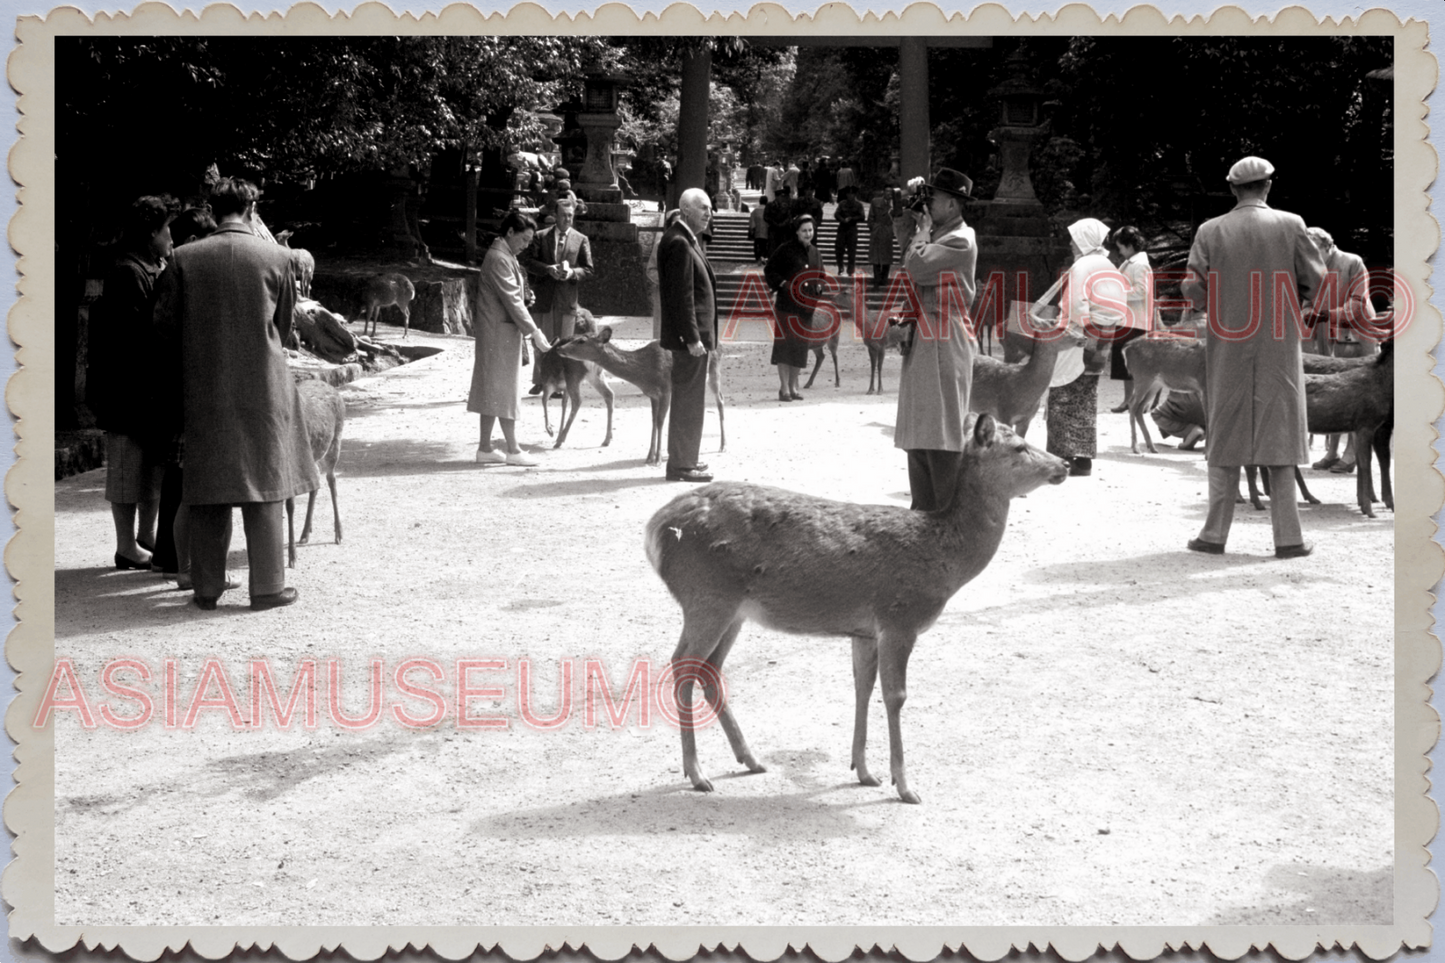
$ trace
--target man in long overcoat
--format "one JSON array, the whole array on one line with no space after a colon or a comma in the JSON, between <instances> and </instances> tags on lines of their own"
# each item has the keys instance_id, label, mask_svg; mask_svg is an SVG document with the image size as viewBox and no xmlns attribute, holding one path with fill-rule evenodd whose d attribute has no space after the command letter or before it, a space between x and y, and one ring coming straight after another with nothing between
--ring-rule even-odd
<instances>
[{"instance_id":1,"label":"man in long overcoat","mask_svg":"<svg viewBox=\"0 0 1445 963\"><path fill-rule=\"evenodd\" d=\"M290 251L253 236L248 222L260 192L247 181L223 178L210 199L219 226L213 235L176 249L173 260L159 282L155 322L162 337L180 343L186 449L182 501L190 507L191 566L196 604L211 610L227 587L225 565L230 543L232 506L241 506L249 560L251 608L264 610L296 601L296 590L285 587L283 501L320 487L302 422L297 390L283 350L291 329L296 290Z\"/></svg>"},{"instance_id":2,"label":"man in long overcoat","mask_svg":"<svg viewBox=\"0 0 1445 963\"><path fill-rule=\"evenodd\" d=\"M934 178L927 213L906 210L893 222L908 279L917 293L923 316L917 320L912 346L902 361L894 446L906 451L913 510L943 510L951 505L965 442L974 350L966 312L975 295L977 244L974 230L963 223L962 206L971 189L971 180L959 172L943 167Z\"/></svg>"},{"instance_id":3,"label":"man in long overcoat","mask_svg":"<svg viewBox=\"0 0 1445 963\"><path fill-rule=\"evenodd\" d=\"M1206 401L1208 408L1209 509L1202 531L1187 544L1192 551L1222 554L1232 520L1241 465L1267 466L1272 494L1270 506L1276 557L1288 558L1306 555L1313 549L1302 538L1292 466L1308 460L1308 440L1301 344L1305 334L1300 317L1288 306L1289 296L1312 298L1324 275L1324 263L1301 218L1266 205L1274 167L1261 157L1246 157L1233 166L1227 179L1238 201L1233 211L1202 224L1192 245L1183 292L1197 308L1209 307L1206 341Z\"/></svg>"},{"instance_id":4,"label":"man in long overcoat","mask_svg":"<svg viewBox=\"0 0 1445 963\"><path fill-rule=\"evenodd\" d=\"M718 318L715 276L697 237L711 221L711 202L704 191L691 187L680 196L680 216L667 227L658 243L657 254L661 309L661 346L671 352L673 359L671 374L672 393L668 429L668 463L665 477L670 481L707 482L712 480L706 465L698 462L703 427L709 351L718 348Z\"/></svg>"}]
</instances>

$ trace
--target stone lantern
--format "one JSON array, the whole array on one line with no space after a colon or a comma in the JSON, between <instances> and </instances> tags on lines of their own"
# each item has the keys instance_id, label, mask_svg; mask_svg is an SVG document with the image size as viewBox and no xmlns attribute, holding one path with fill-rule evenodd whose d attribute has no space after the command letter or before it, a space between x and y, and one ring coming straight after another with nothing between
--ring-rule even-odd
<instances>
[{"instance_id":1,"label":"stone lantern","mask_svg":"<svg viewBox=\"0 0 1445 963\"><path fill-rule=\"evenodd\" d=\"M990 92L1000 100L1000 124L988 134L989 141L999 147L1003 170L994 203L1036 206L1038 202L1029 174L1028 160L1035 142L1046 133L1046 125L1041 116L1042 90L1033 85L1028 60L1021 46L1005 61L1008 77Z\"/></svg>"},{"instance_id":2,"label":"stone lantern","mask_svg":"<svg viewBox=\"0 0 1445 963\"><path fill-rule=\"evenodd\" d=\"M623 200L613 165L614 137L622 122L618 112L619 88L626 78L613 74L592 74L585 79L582 98L576 116L576 122L585 138L585 155L580 171L575 171L574 189L586 202L617 203Z\"/></svg>"}]
</instances>

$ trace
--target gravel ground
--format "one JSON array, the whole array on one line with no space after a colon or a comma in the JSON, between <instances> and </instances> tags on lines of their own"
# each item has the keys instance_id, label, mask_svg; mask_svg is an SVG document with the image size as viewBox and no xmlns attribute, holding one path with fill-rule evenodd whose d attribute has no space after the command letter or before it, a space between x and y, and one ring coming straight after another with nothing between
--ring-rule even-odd
<instances>
[{"instance_id":1,"label":"gravel ground","mask_svg":"<svg viewBox=\"0 0 1445 963\"><path fill-rule=\"evenodd\" d=\"M726 667L732 706L766 774L741 774L716 726L699 734L700 756L718 791L694 793L682 775L678 734L659 717L586 725L585 663L596 660L619 692L636 659L663 667L681 629L680 611L646 563L640 540L645 519L681 490L647 465L648 401L619 383L614 444L599 449L606 414L590 389L567 444L534 469L475 467L476 420L463 410L473 343L411 333L446 352L344 388L349 418L338 481L346 541L333 544L326 494L317 503L318 531L291 577L302 599L290 609L251 614L243 588L203 614L154 575L110 570L111 534L101 471L56 483L56 648L98 704L102 666L121 657L145 663L158 704L166 659L176 662L181 722L209 657L220 660L242 712L249 717L251 660L267 661L284 695L303 660L317 660L318 725L234 727L224 708L203 709L193 729L166 726L163 707L140 729L83 728L65 711L56 726L57 924L1072 924L1385 923L1393 913L1393 513L1366 520L1353 505L1353 477L1306 472L1323 505L1303 510L1315 556L1283 563L1272 558L1267 515L1241 505L1228 555L1214 559L1182 550L1201 523L1207 479L1199 453L1129 454L1126 416L1102 413L1096 474L1016 500L994 563L955 597L914 651L904 725L917 807L901 805L890 787L858 787L848 767L853 691L847 640L794 638L747 625ZM719 454L716 414L709 410L703 453L717 475L849 500L906 504L904 457L891 447L899 359L888 358L888 394L869 398L864 348L844 341L841 389L821 378L802 404L779 405L765 344L735 343L724 349L728 450ZM413 729L390 713L354 730L335 723L326 666L339 667L342 712L366 715L369 663L380 661L386 704L423 717L430 704L399 694L392 672L407 659L433 660L448 713L440 724ZM458 728L453 698L457 659L505 660L505 670L473 672L472 687L502 686L470 706L506 729ZM521 659L530 660L535 715L555 714L563 664L573 665L571 714L550 731L522 723L517 698ZM869 756L875 772L887 772L886 725L875 695ZM523 441L546 443L535 398L518 424ZM1120 384L1104 382L1101 410L1118 403ZM231 565L246 567L239 523ZM618 337L645 337L644 324L631 320ZM120 716L137 703L109 696Z\"/></svg>"}]
</instances>

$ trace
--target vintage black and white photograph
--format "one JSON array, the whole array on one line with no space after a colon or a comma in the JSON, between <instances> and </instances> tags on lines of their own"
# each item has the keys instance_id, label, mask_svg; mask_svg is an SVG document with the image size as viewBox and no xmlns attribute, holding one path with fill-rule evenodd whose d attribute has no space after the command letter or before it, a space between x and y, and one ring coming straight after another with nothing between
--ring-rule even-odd
<instances>
[{"instance_id":1,"label":"vintage black and white photograph","mask_svg":"<svg viewBox=\"0 0 1445 963\"><path fill-rule=\"evenodd\" d=\"M1399 883L1401 786L1397 762L1396 488L1407 505L1413 481L1393 466L1397 362L1418 377L1424 297L1403 266L1401 141L1415 142L1420 104L1400 101L1403 34L1396 28L1239 32L985 29L430 33L62 29L53 41L54 651L28 688L24 726L53 742L54 927L1025 927L1305 928L1320 933L1412 933Z\"/></svg>"}]
</instances>

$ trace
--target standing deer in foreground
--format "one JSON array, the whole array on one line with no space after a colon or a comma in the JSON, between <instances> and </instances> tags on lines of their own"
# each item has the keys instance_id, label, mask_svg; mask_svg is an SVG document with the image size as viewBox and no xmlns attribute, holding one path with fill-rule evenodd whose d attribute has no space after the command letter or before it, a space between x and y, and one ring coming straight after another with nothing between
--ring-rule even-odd
<instances>
[{"instance_id":1,"label":"standing deer in foreground","mask_svg":"<svg viewBox=\"0 0 1445 963\"><path fill-rule=\"evenodd\" d=\"M593 363L607 372L638 387L651 401L653 420L650 446L646 461L648 465L661 464L662 429L670 408L672 353L653 340L641 348L632 350L619 349L611 343L612 327L604 327L594 336L583 336L562 342L553 348L563 357ZM708 352L708 382L714 395L719 419L720 451L725 451L724 404L720 382L720 353L715 349Z\"/></svg>"},{"instance_id":2,"label":"standing deer in foreground","mask_svg":"<svg viewBox=\"0 0 1445 963\"><path fill-rule=\"evenodd\" d=\"M881 681L888 722L891 777L903 802L920 802L906 779L900 719L905 693L907 663L917 636L931 627L950 598L988 566L1003 536L1010 498L1065 480L1068 468L1062 459L1034 448L987 415L978 415L971 429L951 506L931 513L897 507L846 503L745 483L715 483L677 497L654 514L645 528L646 556L684 612L684 627L672 659L677 676L684 770L696 790L711 791L713 787L697 759L691 702L696 666L710 666L702 675L703 697L716 712L737 760L754 773L765 770L748 748L729 705L720 701L719 672L746 619L791 634L851 636L856 703L851 763L863 785L878 786L865 761L867 714L876 678Z\"/></svg>"},{"instance_id":3,"label":"standing deer in foreground","mask_svg":"<svg viewBox=\"0 0 1445 963\"><path fill-rule=\"evenodd\" d=\"M339 392L332 386L318 379L306 379L297 385L299 405L298 412L307 435L310 451L319 472L327 481L333 505L335 542L339 544L343 538L337 498L335 470L341 451L341 442L345 416L345 404ZM288 561L290 567L295 567L297 556L294 526L295 498L287 498L286 503L288 526ZM300 542L306 544L312 531L313 513L318 490L313 489L308 495L307 509Z\"/></svg>"},{"instance_id":4,"label":"standing deer in foreground","mask_svg":"<svg viewBox=\"0 0 1445 963\"><path fill-rule=\"evenodd\" d=\"M375 337L381 308L395 305L402 313L404 325L403 338L408 337L410 304L414 298L415 290L412 281L403 274L389 273L376 276L369 280L363 295L361 313L364 336L367 330L367 322L371 325L371 337Z\"/></svg>"}]
</instances>

